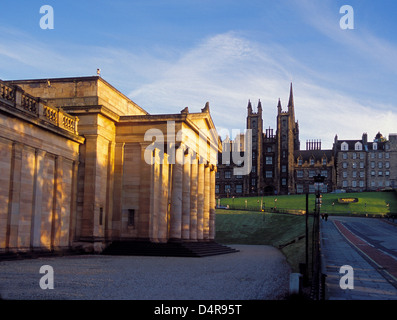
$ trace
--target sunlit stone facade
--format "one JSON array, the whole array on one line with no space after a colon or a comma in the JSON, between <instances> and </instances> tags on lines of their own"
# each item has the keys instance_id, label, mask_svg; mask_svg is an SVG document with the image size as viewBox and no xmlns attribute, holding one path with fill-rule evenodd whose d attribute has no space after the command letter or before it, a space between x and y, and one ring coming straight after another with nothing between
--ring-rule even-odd
<instances>
[{"instance_id":1,"label":"sunlit stone facade","mask_svg":"<svg viewBox=\"0 0 397 320\"><path fill-rule=\"evenodd\" d=\"M217 154L222 150L219 138L209 112L208 103L199 113L190 113L187 107L177 114L151 115L100 77L67 78L12 81L1 82L0 103L0 165L2 186L0 196L0 252L28 250L58 250L80 248L90 251L102 251L112 240L148 240L153 242L184 241L213 241L215 236L215 173L217 169Z\"/></svg>"}]
</instances>

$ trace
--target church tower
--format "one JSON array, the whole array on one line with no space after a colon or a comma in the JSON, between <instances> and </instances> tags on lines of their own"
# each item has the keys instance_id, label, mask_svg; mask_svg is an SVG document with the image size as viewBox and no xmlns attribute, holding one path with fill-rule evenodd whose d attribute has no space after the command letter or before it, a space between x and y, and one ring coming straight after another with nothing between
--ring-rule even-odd
<instances>
[{"instance_id":1,"label":"church tower","mask_svg":"<svg viewBox=\"0 0 397 320\"><path fill-rule=\"evenodd\" d=\"M300 149L299 134L299 127L297 122L295 122L294 100L292 83L291 83L289 100L288 105L288 111L282 111L281 101L279 100L277 108L278 109L277 122L277 163L276 167L275 184L277 190L279 194L295 193L294 164L294 151Z\"/></svg>"},{"instance_id":2,"label":"church tower","mask_svg":"<svg viewBox=\"0 0 397 320\"><path fill-rule=\"evenodd\" d=\"M262 175L263 161L262 147L263 137L263 129L262 108L261 101L259 100L256 114L252 109L251 101L249 101L247 109L248 113L247 118L247 129L251 129L252 135L252 168L251 172L248 176L245 185L245 194L254 195L260 195L263 187L263 173Z\"/></svg>"}]
</instances>

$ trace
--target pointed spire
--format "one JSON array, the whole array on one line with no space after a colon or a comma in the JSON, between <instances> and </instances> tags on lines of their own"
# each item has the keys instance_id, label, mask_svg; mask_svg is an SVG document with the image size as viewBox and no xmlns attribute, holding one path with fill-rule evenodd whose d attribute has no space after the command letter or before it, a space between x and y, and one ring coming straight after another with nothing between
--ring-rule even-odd
<instances>
[{"instance_id":1,"label":"pointed spire","mask_svg":"<svg viewBox=\"0 0 397 320\"><path fill-rule=\"evenodd\" d=\"M290 92L290 94L288 106L288 109L292 108L293 110L294 106L293 92L293 88L292 83L291 81Z\"/></svg>"},{"instance_id":2,"label":"pointed spire","mask_svg":"<svg viewBox=\"0 0 397 320\"><path fill-rule=\"evenodd\" d=\"M282 110L281 101L279 97L277 108L278 108L278 113L281 113Z\"/></svg>"},{"instance_id":3,"label":"pointed spire","mask_svg":"<svg viewBox=\"0 0 397 320\"><path fill-rule=\"evenodd\" d=\"M248 110L248 114L252 114L252 107L251 102L249 99L247 108Z\"/></svg>"},{"instance_id":4,"label":"pointed spire","mask_svg":"<svg viewBox=\"0 0 397 320\"><path fill-rule=\"evenodd\" d=\"M260 100L259 98L258 107L258 113L262 113L262 105Z\"/></svg>"},{"instance_id":5,"label":"pointed spire","mask_svg":"<svg viewBox=\"0 0 397 320\"><path fill-rule=\"evenodd\" d=\"M189 112L189 111L188 107L185 107L182 111L181 109L181 113L184 114L188 114Z\"/></svg>"}]
</instances>

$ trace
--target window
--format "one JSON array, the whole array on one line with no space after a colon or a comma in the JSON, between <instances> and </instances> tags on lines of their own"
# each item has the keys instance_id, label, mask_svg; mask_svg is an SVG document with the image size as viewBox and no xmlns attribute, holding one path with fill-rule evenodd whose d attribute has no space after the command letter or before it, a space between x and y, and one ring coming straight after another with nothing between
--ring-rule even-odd
<instances>
[{"instance_id":1,"label":"window","mask_svg":"<svg viewBox=\"0 0 397 320\"><path fill-rule=\"evenodd\" d=\"M382 162L378 162L378 168L381 169L383 168L383 163Z\"/></svg>"},{"instance_id":2,"label":"window","mask_svg":"<svg viewBox=\"0 0 397 320\"><path fill-rule=\"evenodd\" d=\"M231 191L231 186L229 185L225 185L225 191L226 193L230 193Z\"/></svg>"},{"instance_id":3,"label":"window","mask_svg":"<svg viewBox=\"0 0 397 320\"><path fill-rule=\"evenodd\" d=\"M315 164L315 160L316 159L312 158L310 160L310 165L314 165Z\"/></svg>"},{"instance_id":4,"label":"window","mask_svg":"<svg viewBox=\"0 0 397 320\"><path fill-rule=\"evenodd\" d=\"M297 178L303 178L303 171L302 170L298 170L297 173Z\"/></svg>"},{"instance_id":5,"label":"window","mask_svg":"<svg viewBox=\"0 0 397 320\"><path fill-rule=\"evenodd\" d=\"M378 153L378 158L381 159L383 158L383 153L381 152Z\"/></svg>"},{"instance_id":6,"label":"window","mask_svg":"<svg viewBox=\"0 0 397 320\"><path fill-rule=\"evenodd\" d=\"M348 144L345 142L344 141L341 145L341 150L344 151L348 151L349 147L348 149Z\"/></svg>"},{"instance_id":7,"label":"window","mask_svg":"<svg viewBox=\"0 0 397 320\"><path fill-rule=\"evenodd\" d=\"M272 152L272 147L267 147L267 151L268 153Z\"/></svg>"},{"instance_id":8,"label":"window","mask_svg":"<svg viewBox=\"0 0 397 320\"><path fill-rule=\"evenodd\" d=\"M357 163L355 162L352 163L352 168L355 169L357 168Z\"/></svg>"},{"instance_id":9,"label":"window","mask_svg":"<svg viewBox=\"0 0 397 320\"><path fill-rule=\"evenodd\" d=\"M286 165L282 165L282 172L286 172L287 170L287 169Z\"/></svg>"},{"instance_id":10,"label":"window","mask_svg":"<svg viewBox=\"0 0 397 320\"><path fill-rule=\"evenodd\" d=\"M219 192L219 185L216 185L215 188L215 193L218 194Z\"/></svg>"},{"instance_id":11,"label":"window","mask_svg":"<svg viewBox=\"0 0 397 320\"><path fill-rule=\"evenodd\" d=\"M298 165L301 166L302 166L303 162L304 161L300 158L299 160L298 158Z\"/></svg>"},{"instance_id":12,"label":"window","mask_svg":"<svg viewBox=\"0 0 397 320\"><path fill-rule=\"evenodd\" d=\"M354 152L352 155L352 159L357 159L357 153Z\"/></svg>"},{"instance_id":13,"label":"window","mask_svg":"<svg viewBox=\"0 0 397 320\"><path fill-rule=\"evenodd\" d=\"M352 177L355 178L357 177L357 172L355 171L352 172Z\"/></svg>"},{"instance_id":14,"label":"window","mask_svg":"<svg viewBox=\"0 0 397 320\"><path fill-rule=\"evenodd\" d=\"M225 171L225 179L230 179L231 177L231 171Z\"/></svg>"},{"instance_id":15,"label":"window","mask_svg":"<svg viewBox=\"0 0 397 320\"><path fill-rule=\"evenodd\" d=\"M373 144L373 150L377 150L377 144L375 141Z\"/></svg>"},{"instance_id":16,"label":"window","mask_svg":"<svg viewBox=\"0 0 397 320\"><path fill-rule=\"evenodd\" d=\"M364 186L364 181L359 181L359 185L362 189Z\"/></svg>"},{"instance_id":17,"label":"window","mask_svg":"<svg viewBox=\"0 0 397 320\"><path fill-rule=\"evenodd\" d=\"M217 179L220 178L220 174L218 170L215 175L215 176Z\"/></svg>"},{"instance_id":18,"label":"window","mask_svg":"<svg viewBox=\"0 0 397 320\"><path fill-rule=\"evenodd\" d=\"M343 178L347 178L347 172L345 170L343 173Z\"/></svg>"},{"instance_id":19,"label":"window","mask_svg":"<svg viewBox=\"0 0 397 320\"><path fill-rule=\"evenodd\" d=\"M375 153L371 153L371 159L374 159L375 157Z\"/></svg>"},{"instance_id":20,"label":"window","mask_svg":"<svg viewBox=\"0 0 397 320\"><path fill-rule=\"evenodd\" d=\"M325 158L322 159L323 166L326 166L327 164L327 159Z\"/></svg>"},{"instance_id":21,"label":"window","mask_svg":"<svg viewBox=\"0 0 397 320\"><path fill-rule=\"evenodd\" d=\"M386 162L385 164L385 168L388 168L386 169L390 168L390 162Z\"/></svg>"},{"instance_id":22,"label":"window","mask_svg":"<svg viewBox=\"0 0 397 320\"><path fill-rule=\"evenodd\" d=\"M385 158L388 159L390 158L390 153L386 152L388 153L385 153Z\"/></svg>"},{"instance_id":23,"label":"window","mask_svg":"<svg viewBox=\"0 0 397 320\"><path fill-rule=\"evenodd\" d=\"M267 165L271 165L273 163L272 158L273 157L266 157L266 163Z\"/></svg>"},{"instance_id":24,"label":"window","mask_svg":"<svg viewBox=\"0 0 397 320\"><path fill-rule=\"evenodd\" d=\"M298 184L296 187L297 188L296 192L299 193L303 193L303 185Z\"/></svg>"},{"instance_id":25,"label":"window","mask_svg":"<svg viewBox=\"0 0 397 320\"><path fill-rule=\"evenodd\" d=\"M372 169L376 167L374 166L376 166L374 161L371 161L371 167Z\"/></svg>"},{"instance_id":26,"label":"window","mask_svg":"<svg viewBox=\"0 0 397 320\"><path fill-rule=\"evenodd\" d=\"M237 180L238 179L242 179L242 175L236 175Z\"/></svg>"},{"instance_id":27,"label":"window","mask_svg":"<svg viewBox=\"0 0 397 320\"><path fill-rule=\"evenodd\" d=\"M360 154L360 159L363 160L365 156L365 155L362 151Z\"/></svg>"},{"instance_id":28,"label":"window","mask_svg":"<svg viewBox=\"0 0 397 320\"><path fill-rule=\"evenodd\" d=\"M314 193L315 191L315 187L312 183L310 186L309 184L309 193Z\"/></svg>"},{"instance_id":29,"label":"window","mask_svg":"<svg viewBox=\"0 0 397 320\"><path fill-rule=\"evenodd\" d=\"M365 176L365 172L364 171L360 171L360 178L364 178Z\"/></svg>"},{"instance_id":30,"label":"window","mask_svg":"<svg viewBox=\"0 0 397 320\"><path fill-rule=\"evenodd\" d=\"M364 162L360 162L360 168L363 169L364 167Z\"/></svg>"},{"instance_id":31,"label":"window","mask_svg":"<svg viewBox=\"0 0 397 320\"><path fill-rule=\"evenodd\" d=\"M356 142L355 146L355 150L362 150L362 144L360 142Z\"/></svg>"},{"instance_id":32,"label":"window","mask_svg":"<svg viewBox=\"0 0 397 320\"><path fill-rule=\"evenodd\" d=\"M352 183L352 187L355 188L357 187L357 181L353 180Z\"/></svg>"},{"instance_id":33,"label":"window","mask_svg":"<svg viewBox=\"0 0 397 320\"><path fill-rule=\"evenodd\" d=\"M328 188L327 184L323 184L321 187L321 192L323 193L327 193L328 192Z\"/></svg>"},{"instance_id":34,"label":"window","mask_svg":"<svg viewBox=\"0 0 397 320\"><path fill-rule=\"evenodd\" d=\"M347 162L343 162L342 166L343 168L347 168L348 166Z\"/></svg>"},{"instance_id":35,"label":"window","mask_svg":"<svg viewBox=\"0 0 397 320\"><path fill-rule=\"evenodd\" d=\"M382 171L378 171L378 176L383 176L383 172Z\"/></svg>"},{"instance_id":36,"label":"window","mask_svg":"<svg viewBox=\"0 0 397 320\"><path fill-rule=\"evenodd\" d=\"M273 172L271 171L266 171L266 178L272 178L273 176Z\"/></svg>"},{"instance_id":37,"label":"window","mask_svg":"<svg viewBox=\"0 0 397 320\"><path fill-rule=\"evenodd\" d=\"M256 173L256 166L252 166L252 172L255 173Z\"/></svg>"},{"instance_id":38,"label":"window","mask_svg":"<svg viewBox=\"0 0 397 320\"><path fill-rule=\"evenodd\" d=\"M236 193L242 193L242 185L236 185Z\"/></svg>"},{"instance_id":39,"label":"window","mask_svg":"<svg viewBox=\"0 0 397 320\"><path fill-rule=\"evenodd\" d=\"M252 187L253 186L256 186L256 180L254 177L251 182Z\"/></svg>"},{"instance_id":40,"label":"window","mask_svg":"<svg viewBox=\"0 0 397 320\"><path fill-rule=\"evenodd\" d=\"M286 186L287 182L287 181L284 177L282 180L282 185L285 186Z\"/></svg>"},{"instance_id":41,"label":"window","mask_svg":"<svg viewBox=\"0 0 397 320\"><path fill-rule=\"evenodd\" d=\"M343 158L344 160L348 159L348 154L346 152L343 152L342 156L343 154Z\"/></svg>"},{"instance_id":42,"label":"window","mask_svg":"<svg viewBox=\"0 0 397 320\"><path fill-rule=\"evenodd\" d=\"M128 209L128 226L130 227L134 227L135 225L135 209Z\"/></svg>"},{"instance_id":43,"label":"window","mask_svg":"<svg viewBox=\"0 0 397 320\"><path fill-rule=\"evenodd\" d=\"M390 175L390 171L386 170L388 171L385 171L385 174L388 178Z\"/></svg>"},{"instance_id":44,"label":"window","mask_svg":"<svg viewBox=\"0 0 397 320\"><path fill-rule=\"evenodd\" d=\"M328 177L328 171L326 170L322 170L321 172L321 176Z\"/></svg>"},{"instance_id":45,"label":"window","mask_svg":"<svg viewBox=\"0 0 397 320\"><path fill-rule=\"evenodd\" d=\"M348 183L345 179L342 184L342 185L345 189L348 185Z\"/></svg>"},{"instance_id":46,"label":"window","mask_svg":"<svg viewBox=\"0 0 397 320\"><path fill-rule=\"evenodd\" d=\"M371 176L375 176L376 174L375 170L372 170L371 172Z\"/></svg>"},{"instance_id":47,"label":"window","mask_svg":"<svg viewBox=\"0 0 397 320\"><path fill-rule=\"evenodd\" d=\"M310 170L309 173L309 177L311 178L315 176L315 171L314 170Z\"/></svg>"}]
</instances>

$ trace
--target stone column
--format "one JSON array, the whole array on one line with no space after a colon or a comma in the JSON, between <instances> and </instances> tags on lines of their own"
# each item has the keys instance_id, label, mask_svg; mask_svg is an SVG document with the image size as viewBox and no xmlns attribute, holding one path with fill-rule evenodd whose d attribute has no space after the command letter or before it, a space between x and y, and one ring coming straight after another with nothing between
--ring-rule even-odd
<instances>
[{"instance_id":1,"label":"stone column","mask_svg":"<svg viewBox=\"0 0 397 320\"><path fill-rule=\"evenodd\" d=\"M150 240L153 242L158 242L159 220L159 212L161 199L160 196L161 189L160 178L160 162L159 149L154 149L153 152L152 176L151 178L150 199L151 203L150 208L150 216L151 214L150 223Z\"/></svg>"},{"instance_id":2,"label":"stone column","mask_svg":"<svg viewBox=\"0 0 397 320\"><path fill-rule=\"evenodd\" d=\"M122 200L123 178L124 164L125 142L117 142L115 145L114 173L114 177L113 200L113 207L112 222L111 227L112 229L110 234L113 239L117 239L121 235L122 231Z\"/></svg>"},{"instance_id":3,"label":"stone column","mask_svg":"<svg viewBox=\"0 0 397 320\"><path fill-rule=\"evenodd\" d=\"M138 215L136 219L137 230L137 234L139 238L149 240L150 238L150 219L151 187L152 167L152 163L147 163L145 160L145 152L151 152L146 150L149 144L143 142L141 145L140 174L140 178L139 201L139 208ZM152 157L150 157L149 161L151 161Z\"/></svg>"},{"instance_id":4,"label":"stone column","mask_svg":"<svg viewBox=\"0 0 397 320\"><path fill-rule=\"evenodd\" d=\"M182 204L182 240L190 240L190 200L191 178L191 156L189 152L186 152L184 156L183 173L183 181Z\"/></svg>"},{"instance_id":5,"label":"stone column","mask_svg":"<svg viewBox=\"0 0 397 320\"><path fill-rule=\"evenodd\" d=\"M203 240L203 228L204 206L204 163L200 163L198 166L198 189L197 196L198 194L197 207L197 240Z\"/></svg>"},{"instance_id":6,"label":"stone column","mask_svg":"<svg viewBox=\"0 0 397 320\"><path fill-rule=\"evenodd\" d=\"M198 191L198 159L196 158L192 160L191 169L191 174L190 197L190 240L197 241L197 219Z\"/></svg>"},{"instance_id":7,"label":"stone column","mask_svg":"<svg viewBox=\"0 0 397 320\"><path fill-rule=\"evenodd\" d=\"M210 174L210 212L209 220L210 218L209 225L209 239L214 241L215 237L215 220L216 216L215 211L216 205L215 192L216 178L215 180L216 171L216 167L213 166L213 167Z\"/></svg>"},{"instance_id":8,"label":"stone column","mask_svg":"<svg viewBox=\"0 0 397 320\"><path fill-rule=\"evenodd\" d=\"M204 202L203 223L203 232L204 240L209 240L209 224L210 204L210 174L210 169L209 165L205 165L204 174L205 174L204 181Z\"/></svg>"},{"instance_id":9,"label":"stone column","mask_svg":"<svg viewBox=\"0 0 397 320\"><path fill-rule=\"evenodd\" d=\"M23 146L18 143L14 143L12 147L11 166L10 198L9 203L8 216L8 220L6 242L6 247L11 248L18 248L18 237L19 215L21 184L22 155L22 150Z\"/></svg>"},{"instance_id":10,"label":"stone column","mask_svg":"<svg viewBox=\"0 0 397 320\"><path fill-rule=\"evenodd\" d=\"M182 232L182 202L183 168L183 151L181 147L176 150L176 160L174 165L173 163L172 178L173 178L172 183L171 213L170 220L170 240L181 240Z\"/></svg>"},{"instance_id":11,"label":"stone column","mask_svg":"<svg viewBox=\"0 0 397 320\"><path fill-rule=\"evenodd\" d=\"M44 179L43 176L44 160L46 152L42 150L37 149L35 153L35 173L34 171L35 178L33 206L33 214L31 228L31 244L33 248L40 248L41 244L40 240L41 230L41 218L42 204Z\"/></svg>"},{"instance_id":12,"label":"stone column","mask_svg":"<svg viewBox=\"0 0 397 320\"><path fill-rule=\"evenodd\" d=\"M168 154L163 154L162 158L161 171L161 181L160 186L161 184L160 199L161 197L159 212L158 240L163 243L167 242L168 238L168 208L169 186L169 171Z\"/></svg>"}]
</instances>

